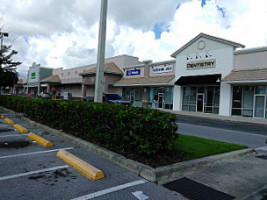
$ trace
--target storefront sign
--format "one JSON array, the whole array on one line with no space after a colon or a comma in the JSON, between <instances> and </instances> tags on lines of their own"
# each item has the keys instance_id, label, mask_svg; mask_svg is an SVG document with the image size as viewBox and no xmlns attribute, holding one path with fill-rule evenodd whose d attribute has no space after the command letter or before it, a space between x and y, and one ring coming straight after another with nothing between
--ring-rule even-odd
<instances>
[{"instance_id":1,"label":"storefront sign","mask_svg":"<svg viewBox=\"0 0 267 200\"><path fill-rule=\"evenodd\" d=\"M37 73L33 72L31 74L31 79L35 79L36 78L36 74Z\"/></svg>"},{"instance_id":2,"label":"storefront sign","mask_svg":"<svg viewBox=\"0 0 267 200\"><path fill-rule=\"evenodd\" d=\"M174 71L173 70L173 65L165 65L167 66L162 65L161 66L157 66L153 67L153 73L166 73Z\"/></svg>"},{"instance_id":3,"label":"storefront sign","mask_svg":"<svg viewBox=\"0 0 267 200\"><path fill-rule=\"evenodd\" d=\"M140 69L135 69L137 70L129 70L126 72L126 76L129 76L140 75L141 71Z\"/></svg>"},{"instance_id":4,"label":"storefront sign","mask_svg":"<svg viewBox=\"0 0 267 200\"><path fill-rule=\"evenodd\" d=\"M216 66L216 60L206 60L208 61L194 62L187 63L187 69L194 69L209 68L215 68Z\"/></svg>"}]
</instances>

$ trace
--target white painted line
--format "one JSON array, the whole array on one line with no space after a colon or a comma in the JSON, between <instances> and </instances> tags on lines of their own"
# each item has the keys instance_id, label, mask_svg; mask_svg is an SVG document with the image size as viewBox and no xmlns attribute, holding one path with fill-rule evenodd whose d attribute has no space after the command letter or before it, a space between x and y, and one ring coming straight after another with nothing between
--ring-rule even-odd
<instances>
[{"instance_id":1,"label":"white painted line","mask_svg":"<svg viewBox=\"0 0 267 200\"><path fill-rule=\"evenodd\" d=\"M26 153L12 155L2 156L1 155L0 159L9 158L24 156L31 155L40 154L53 152L58 151L62 149L67 150L74 149L74 147L66 147L68 148L52 149L54 150L41 151Z\"/></svg>"},{"instance_id":2,"label":"white painted line","mask_svg":"<svg viewBox=\"0 0 267 200\"><path fill-rule=\"evenodd\" d=\"M22 134L18 135L6 135L0 136L0 138L9 137L16 137L27 136L29 134Z\"/></svg>"},{"instance_id":3,"label":"white painted line","mask_svg":"<svg viewBox=\"0 0 267 200\"><path fill-rule=\"evenodd\" d=\"M70 166L66 165L63 165L65 166L60 166L49 168L44 169L40 170L33 171L24 173L16 174L17 175L12 175L1 177L0 176L0 181L9 179L16 178L24 176L32 175L33 174L45 172L55 170L67 168Z\"/></svg>"},{"instance_id":4,"label":"white painted line","mask_svg":"<svg viewBox=\"0 0 267 200\"><path fill-rule=\"evenodd\" d=\"M120 185L106 189L93 193L79 197L72 199L73 200L85 200L92 199L96 197L102 196L106 194L121 190L137 185L143 184L147 182L146 180L138 180L136 181L131 182L121 185Z\"/></svg>"}]
</instances>

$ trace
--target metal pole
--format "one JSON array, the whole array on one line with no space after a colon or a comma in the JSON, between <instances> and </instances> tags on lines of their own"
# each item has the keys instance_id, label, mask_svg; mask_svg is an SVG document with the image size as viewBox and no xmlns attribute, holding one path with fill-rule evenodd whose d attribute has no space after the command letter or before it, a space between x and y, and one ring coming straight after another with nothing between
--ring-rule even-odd
<instances>
[{"instance_id":1,"label":"metal pole","mask_svg":"<svg viewBox=\"0 0 267 200\"><path fill-rule=\"evenodd\" d=\"M0 64L0 68L2 68L3 56L3 51L2 53L3 47L3 35L0 31L1 39L1 60L2 60Z\"/></svg>"},{"instance_id":2,"label":"metal pole","mask_svg":"<svg viewBox=\"0 0 267 200\"><path fill-rule=\"evenodd\" d=\"M101 11L100 15L99 34L98 43L97 62L96 80L95 85L95 93L94 102L102 102L103 96L103 87L104 71L104 67L105 51L106 31L106 25L107 11L107 7L108 1L106 0L101 0Z\"/></svg>"}]
</instances>

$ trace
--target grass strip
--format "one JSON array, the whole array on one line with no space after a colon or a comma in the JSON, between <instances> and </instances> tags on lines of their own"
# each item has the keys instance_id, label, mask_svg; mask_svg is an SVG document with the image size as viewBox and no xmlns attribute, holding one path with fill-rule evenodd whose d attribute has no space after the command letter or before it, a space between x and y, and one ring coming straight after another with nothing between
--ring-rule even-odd
<instances>
[{"instance_id":1,"label":"grass strip","mask_svg":"<svg viewBox=\"0 0 267 200\"><path fill-rule=\"evenodd\" d=\"M180 134L178 139L175 142L175 149L186 154L187 154L187 159L191 160L208 156L225 153L233 151L248 148L245 146L229 143L218 141L202 138L193 136L183 135Z\"/></svg>"}]
</instances>

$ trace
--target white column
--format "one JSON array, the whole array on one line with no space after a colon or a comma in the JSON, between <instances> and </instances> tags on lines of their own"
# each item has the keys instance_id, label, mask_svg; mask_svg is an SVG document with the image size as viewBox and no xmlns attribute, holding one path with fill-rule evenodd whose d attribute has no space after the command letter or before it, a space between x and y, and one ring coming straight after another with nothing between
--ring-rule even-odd
<instances>
[{"instance_id":1,"label":"white column","mask_svg":"<svg viewBox=\"0 0 267 200\"><path fill-rule=\"evenodd\" d=\"M173 110L176 111L180 111L182 110L181 106L182 102L181 103L182 99L182 87L180 86L175 85L174 87L173 94Z\"/></svg>"},{"instance_id":2,"label":"white column","mask_svg":"<svg viewBox=\"0 0 267 200\"><path fill-rule=\"evenodd\" d=\"M226 83L223 83L222 81L220 88L220 98L219 111L219 115L226 116L230 116L231 114L231 106L232 94L231 85Z\"/></svg>"}]
</instances>

